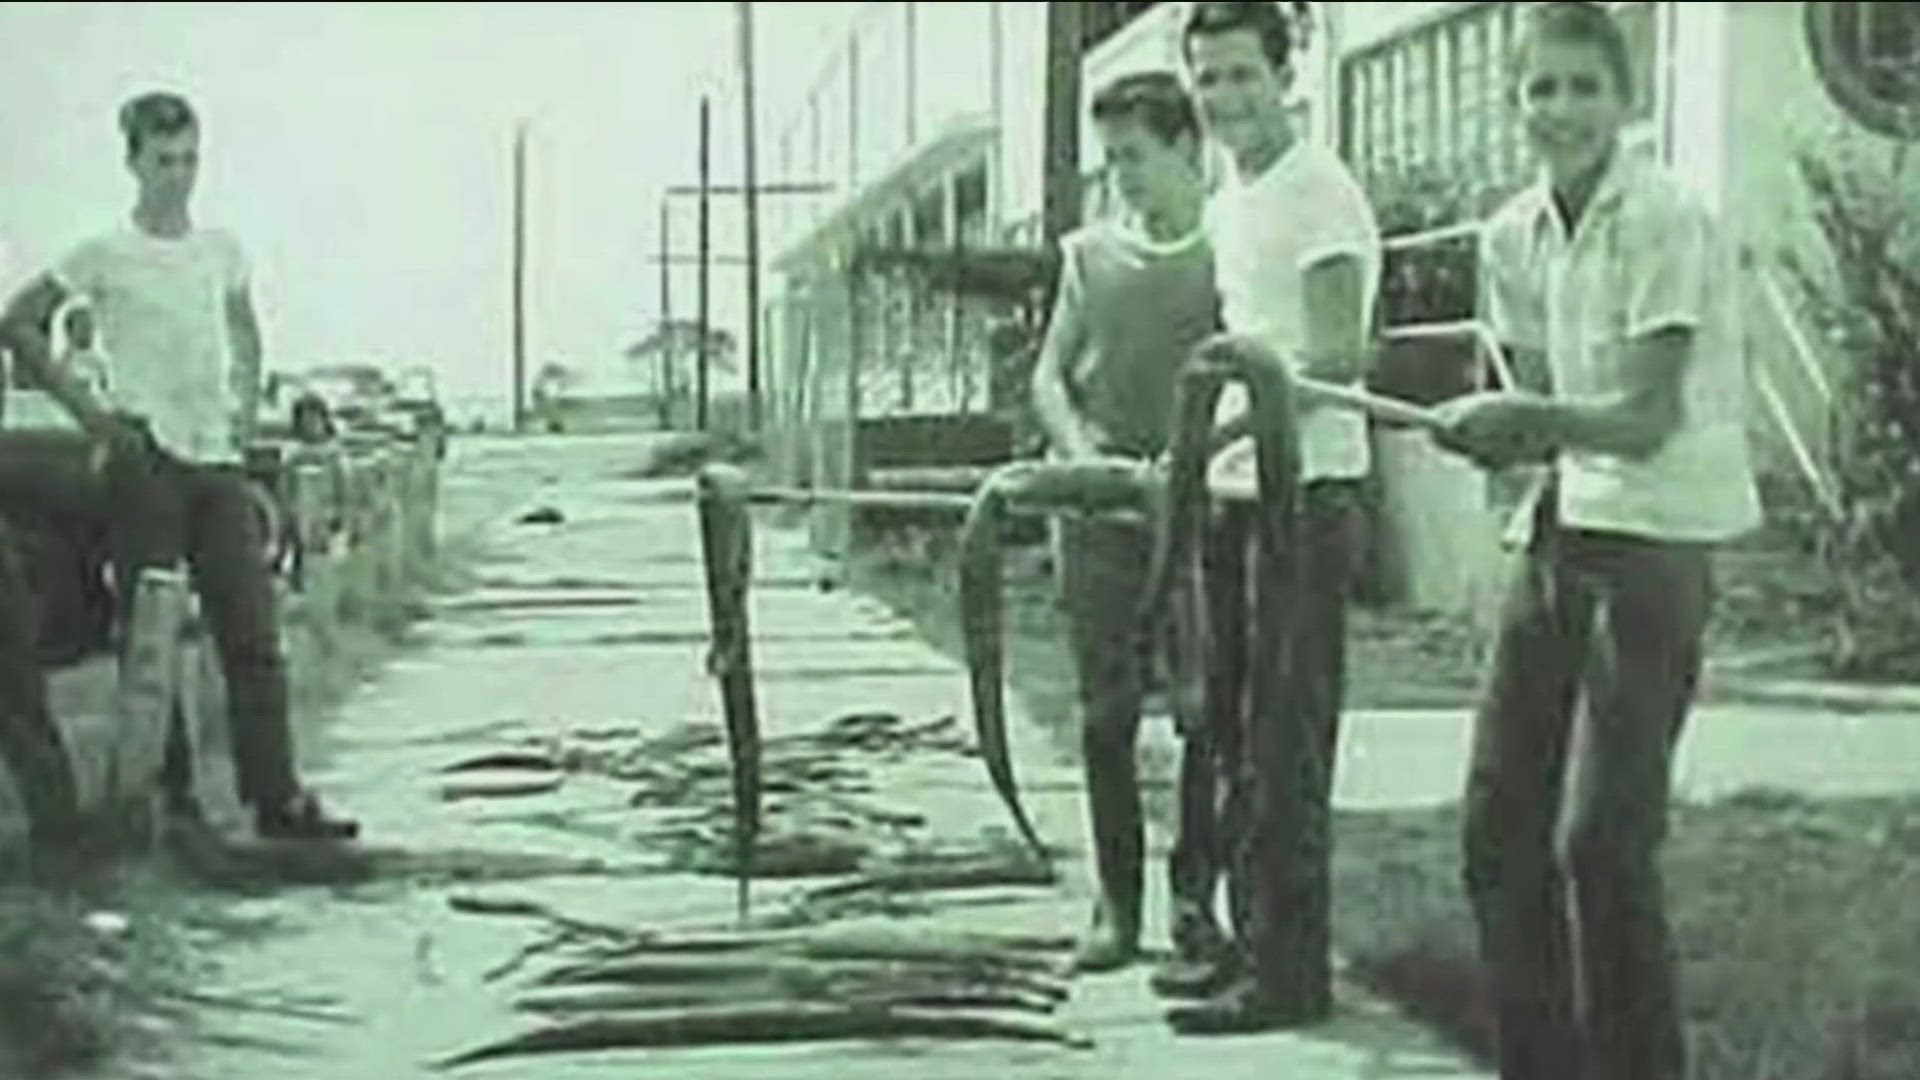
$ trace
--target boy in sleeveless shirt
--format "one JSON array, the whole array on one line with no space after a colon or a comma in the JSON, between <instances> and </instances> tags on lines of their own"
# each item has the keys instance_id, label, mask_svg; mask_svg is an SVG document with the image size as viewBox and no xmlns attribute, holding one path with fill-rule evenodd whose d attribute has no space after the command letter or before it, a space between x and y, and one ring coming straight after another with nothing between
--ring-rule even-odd
<instances>
[{"instance_id":1,"label":"boy in sleeveless shirt","mask_svg":"<svg viewBox=\"0 0 1920 1080\"><path fill-rule=\"evenodd\" d=\"M1372 465L1366 418L1296 391L1300 462L1298 551L1280 554L1299 568L1287 641L1255 642L1248 633L1248 555L1260 556L1251 526L1258 481L1253 444L1242 435L1246 393L1234 385L1222 399L1216 441L1228 444L1210 464L1209 488L1219 504L1219 521L1205 557L1210 560L1206 621L1209 713L1234 765L1225 815L1233 854L1228 883L1236 945L1217 966L1154 982L1160 994L1203 999L1171 1010L1169 1020L1183 1034L1231 1034L1316 1023L1331 1014L1330 799L1344 688L1345 612L1363 538L1359 488ZM1182 51L1205 129L1231 162L1206 211L1226 334L1209 345L1326 382L1350 384L1365 378L1382 254L1378 226L1364 193L1335 153L1296 130L1289 103L1301 26L1279 3L1195 2L1182 29ZM1252 681L1283 664L1284 698L1255 713Z\"/></svg>"},{"instance_id":2,"label":"boy in sleeveless shirt","mask_svg":"<svg viewBox=\"0 0 1920 1080\"><path fill-rule=\"evenodd\" d=\"M1054 458L1112 455L1152 459L1165 449L1178 368L1217 323L1211 257L1200 231L1204 195L1197 119L1174 73L1150 72L1121 77L1095 95L1091 110L1113 184L1134 222L1097 222L1063 238L1059 294L1035 370L1032 394ZM1059 579L1079 681L1089 811L1099 892L1091 930L1075 959L1081 971L1111 971L1137 959L1142 909L1143 839L1135 757L1146 675L1132 635L1139 586L1152 544L1144 524L1111 519L1066 517L1056 523ZM1170 862L1176 948L1183 953L1204 953L1220 937L1209 912L1218 871L1211 833L1211 762L1190 738L1183 767L1181 835ZM1192 728L1186 695L1175 694L1175 711L1184 734Z\"/></svg>"}]
</instances>

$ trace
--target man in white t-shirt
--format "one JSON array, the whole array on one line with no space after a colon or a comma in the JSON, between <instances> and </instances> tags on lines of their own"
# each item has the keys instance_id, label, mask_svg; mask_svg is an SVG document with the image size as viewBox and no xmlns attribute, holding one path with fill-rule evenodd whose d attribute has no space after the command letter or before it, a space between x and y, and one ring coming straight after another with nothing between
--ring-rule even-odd
<instances>
[{"instance_id":1,"label":"man in white t-shirt","mask_svg":"<svg viewBox=\"0 0 1920 1080\"><path fill-rule=\"evenodd\" d=\"M227 683L232 748L240 794L263 838L346 839L358 834L355 822L330 816L295 777L285 663L280 645L276 598L241 457L258 406L262 349L240 246L228 233L196 226L188 209L199 162L199 124L189 103L177 95L156 92L130 100L118 117L139 196L128 224L83 244L16 296L4 317L6 338L17 358L40 367L34 378L107 450L101 476L122 605L140 569L186 562L215 638ZM73 371L50 361L45 335L52 317L77 296L87 301L113 363L110 401L102 401ZM170 743L165 781L175 810L193 820L199 816L185 746Z\"/></svg>"},{"instance_id":2,"label":"man in white t-shirt","mask_svg":"<svg viewBox=\"0 0 1920 1080\"><path fill-rule=\"evenodd\" d=\"M1300 550L1282 556L1298 562L1303 590L1293 598L1288 642L1248 642L1247 559L1258 476L1251 438L1236 437L1209 463L1209 488L1223 504L1205 555L1210 561L1207 663L1221 669L1210 682L1209 715L1238 718L1240 772L1227 816L1236 841L1230 892L1238 947L1235 960L1185 982L1155 981L1160 993L1210 998L1170 1013L1176 1029L1195 1034L1236 1033L1316 1023L1331 1014L1329 805L1344 682L1345 608L1362 546L1360 487L1371 466L1366 418L1300 394ZM1365 377L1373 305L1382 259L1378 228L1366 198L1336 155L1294 132L1288 107L1297 24L1278 4L1262 2L1194 4L1182 35L1186 62L1207 131L1226 150L1232 166L1207 211L1226 335L1214 344L1325 382L1351 384ZM1284 706L1254 716L1249 688L1255 673L1284 662L1288 672ZM1221 400L1222 440L1243 424L1245 391L1234 386ZM1322 764L1303 770L1302 752Z\"/></svg>"}]
</instances>

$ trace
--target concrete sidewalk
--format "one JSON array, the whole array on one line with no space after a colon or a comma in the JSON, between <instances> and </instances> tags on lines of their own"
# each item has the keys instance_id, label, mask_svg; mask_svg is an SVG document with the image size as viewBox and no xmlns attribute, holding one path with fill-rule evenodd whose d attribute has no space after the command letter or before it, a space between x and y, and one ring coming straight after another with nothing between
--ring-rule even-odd
<instances>
[{"instance_id":1,"label":"concrete sidewalk","mask_svg":"<svg viewBox=\"0 0 1920 1080\"><path fill-rule=\"evenodd\" d=\"M441 600L412 650L357 692L316 748L315 779L364 818L368 843L460 854L467 870L323 889L291 889L231 904L229 914L256 930L220 943L214 989L257 1000L323 1004L334 1018L205 1012L205 1031L167 1074L197 1078L428 1076L432 1059L535 1026L532 1015L513 1012L514 982L485 975L539 936L539 921L455 912L454 897L536 901L571 917L655 930L731 927L733 881L661 869L660 854L634 839L651 812L630 806L632 783L575 771L556 790L509 799L443 799L446 765L535 740L621 728L624 738L660 734L687 721L720 726L716 689L704 670L707 623L693 507L659 501L662 485L609 479L631 447L553 444L521 450L488 448L487 484L521 483L544 472L552 482L518 507L549 503L565 516L560 525L521 525L502 515L482 535L479 587ZM996 1042L910 1041L560 1054L472 1066L458 1076L556 1077L976 1078L1288 1077L1292 1080L1479 1077L1425 1033L1363 994L1343 986L1337 1019L1314 1032L1214 1040L1176 1039L1146 988L1146 968L1075 983L1059 1023L1094 1040L1092 1050ZM913 724L953 714L972 737L964 672L874 601L843 591L818 591L813 561L797 533L762 528L757 536L752 614L763 728L769 737L811 731L847 713L893 713ZM960 893L924 925L1070 936L1085 922L1089 894L1078 771L1016 707L1013 747L1024 797L1044 838L1064 851L1061 886ZM973 841L1012 828L977 756L913 755L875 769L874 798L923 814L935 838ZM769 912L812 881L756 882L756 911ZM510 875L488 857L540 855L580 863ZM1164 916L1164 882L1153 872L1149 911ZM1150 944L1165 945L1165 923L1148 926ZM461 490L456 456L448 490Z\"/></svg>"}]
</instances>

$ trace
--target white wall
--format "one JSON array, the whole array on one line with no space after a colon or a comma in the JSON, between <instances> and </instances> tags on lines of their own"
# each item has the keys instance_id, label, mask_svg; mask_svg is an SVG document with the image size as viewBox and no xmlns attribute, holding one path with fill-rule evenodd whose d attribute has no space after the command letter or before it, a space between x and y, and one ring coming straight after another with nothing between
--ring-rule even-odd
<instances>
[{"instance_id":1,"label":"white wall","mask_svg":"<svg viewBox=\"0 0 1920 1080\"><path fill-rule=\"evenodd\" d=\"M1037 213L1040 204L1041 144L1044 121L1046 5L1038 0L916 3L891 2L849 5L843 26L831 36L812 69L758 89L764 105L762 161L779 161L782 138L788 142L795 172L834 183L837 190L820 199L794 199L765 238L767 253L777 255L805 239L833 211L963 117L998 115L1003 131L996 192L1000 225Z\"/></svg>"},{"instance_id":2,"label":"white wall","mask_svg":"<svg viewBox=\"0 0 1920 1080\"><path fill-rule=\"evenodd\" d=\"M1670 161L1677 172L1691 180L1716 211L1725 207L1730 170L1728 166L1730 21L1726 4L1696 2L1671 4L1671 78L1669 90L1674 125L1669 149Z\"/></svg>"}]
</instances>

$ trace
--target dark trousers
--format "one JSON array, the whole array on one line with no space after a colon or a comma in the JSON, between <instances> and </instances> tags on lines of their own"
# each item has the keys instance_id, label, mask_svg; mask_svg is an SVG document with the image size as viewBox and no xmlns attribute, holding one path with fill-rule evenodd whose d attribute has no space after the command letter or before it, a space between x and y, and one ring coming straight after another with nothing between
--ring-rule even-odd
<instances>
[{"instance_id":1,"label":"dark trousers","mask_svg":"<svg viewBox=\"0 0 1920 1080\"><path fill-rule=\"evenodd\" d=\"M1666 834L1672 758L1695 688L1713 587L1708 547L1561 529L1543 512L1537 535L1508 591L1488 686L1478 712L1466 798L1465 871L1499 1019L1501 1074L1504 1079L1681 1080L1686 1055L1676 1007L1675 978L1658 856Z\"/></svg>"},{"instance_id":2,"label":"dark trousers","mask_svg":"<svg viewBox=\"0 0 1920 1080\"><path fill-rule=\"evenodd\" d=\"M260 527L240 467L190 465L156 451L118 457L94 469L89 442L75 433L0 432L0 509L12 506L104 525L123 617L140 569L185 564L215 642L227 687L230 740L240 798L250 804L278 803L297 792L289 724L287 674L279 643L274 584L264 560ZM190 789L192 763L178 724L168 748L164 782L177 795ZM31 666L31 674L9 674L8 680L41 680L36 662L11 656L0 661L11 672L19 663Z\"/></svg>"},{"instance_id":3,"label":"dark trousers","mask_svg":"<svg viewBox=\"0 0 1920 1080\"><path fill-rule=\"evenodd\" d=\"M53 721L47 707L45 679L41 667L42 619L23 534L11 528L0 512L0 756L12 772L34 836L45 841L59 838L70 829L78 812L76 782L60 728Z\"/></svg>"},{"instance_id":4,"label":"dark trousers","mask_svg":"<svg viewBox=\"0 0 1920 1080\"><path fill-rule=\"evenodd\" d=\"M1330 1005L1330 802L1345 677L1346 606L1362 546L1359 483L1322 479L1301 489L1298 562L1288 574L1296 594L1279 599L1293 607L1286 641L1262 642L1253 633L1256 582L1252 559L1260 557L1251 503L1228 502L1217 508L1203 551L1205 579L1206 722L1200 738L1226 782L1216 819L1223 834L1217 843L1230 853L1229 897L1237 948L1261 988L1312 1013ZM1259 709L1253 681L1274 670L1284 673L1274 699Z\"/></svg>"},{"instance_id":5,"label":"dark trousers","mask_svg":"<svg viewBox=\"0 0 1920 1080\"><path fill-rule=\"evenodd\" d=\"M1163 638L1164 656L1141 656L1134 637L1141 587L1151 555L1151 535L1144 525L1115 519L1065 517L1055 526L1060 587L1076 669L1082 716L1082 748L1096 868L1106 915L1127 935L1139 932L1143 886L1143 838L1136 752L1149 665L1162 658L1170 661L1175 721L1184 733L1196 726L1194 619L1190 575L1177 586L1171 632ZM1183 812L1169 865L1176 941L1193 935L1219 878L1219 863L1212 839L1211 817L1195 820L1183 810L1195 773L1183 762L1181 785Z\"/></svg>"}]
</instances>

